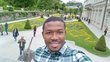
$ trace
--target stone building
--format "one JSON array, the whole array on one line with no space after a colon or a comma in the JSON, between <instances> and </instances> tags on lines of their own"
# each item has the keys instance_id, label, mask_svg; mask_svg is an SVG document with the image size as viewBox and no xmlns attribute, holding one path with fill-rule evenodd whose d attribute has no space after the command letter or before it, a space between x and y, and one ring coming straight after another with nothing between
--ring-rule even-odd
<instances>
[{"instance_id":1,"label":"stone building","mask_svg":"<svg viewBox=\"0 0 110 62\"><path fill-rule=\"evenodd\" d=\"M85 0L85 2L84 2L84 8L83 9L82 17L84 17L90 19L92 24L95 25L98 28L101 29L103 32L107 26L108 27L108 34L110 34L110 0L108 0L108 2L107 2L107 0ZM106 11L105 11L105 7L106 7ZM104 14L105 14L105 17L104 17ZM108 3L106 4L106 2ZM107 5L107 6L106 6ZM105 13L104 13L105 12Z\"/></svg>"}]
</instances>

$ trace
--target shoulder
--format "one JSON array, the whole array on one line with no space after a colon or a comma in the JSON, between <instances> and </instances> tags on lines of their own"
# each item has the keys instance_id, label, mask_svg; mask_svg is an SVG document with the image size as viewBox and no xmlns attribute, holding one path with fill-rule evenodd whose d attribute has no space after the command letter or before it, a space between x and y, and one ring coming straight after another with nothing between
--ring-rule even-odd
<instances>
[{"instance_id":1,"label":"shoulder","mask_svg":"<svg viewBox=\"0 0 110 62\"><path fill-rule=\"evenodd\" d=\"M92 62L92 60L83 52L79 50L74 50L73 53L73 57L76 57L78 61L80 61L83 62L81 61L87 62L85 61L90 62Z\"/></svg>"},{"instance_id":2,"label":"shoulder","mask_svg":"<svg viewBox=\"0 0 110 62\"><path fill-rule=\"evenodd\" d=\"M68 47L65 52L66 55L77 56L78 58L84 56L85 54L85 53L79 50L73 49Z\"/></svg>"},{"instance_id":3,"label":"shoulder","mask_svg":"<svg viewBox=\"0 0 110 62\"><path fill-rule=\"evenodd\" d=\"M68 47L65 52L66 54L70 54L71 52L71 55L83 54L85 54L85 53L79 50L73 49L69 47Z\"/></svg>"},{"instance_id":4,"label":"shoulder","mask_svg":"<svg viewBox=\"0 0 110 62\"><path fill-rule=\"evenodd\" d=\"M68 54L72 56L74 61L80 61L80 62L84 61L85 62L85 61L92 62L92 60L83 52L79 50L73 49L68 48L68 52L65 52Z\"/></svg>"},{"instance_id":5,"label":"shoulder","mask_svg":"<svg viewBox=\"0 0 110 62\"><path fill-rule=\"evenodd\" d=\"M44 53L44 47L40 47L36 49L35 54L37 55L42 54L43 51Z\"/></svg>"}]
</instances>

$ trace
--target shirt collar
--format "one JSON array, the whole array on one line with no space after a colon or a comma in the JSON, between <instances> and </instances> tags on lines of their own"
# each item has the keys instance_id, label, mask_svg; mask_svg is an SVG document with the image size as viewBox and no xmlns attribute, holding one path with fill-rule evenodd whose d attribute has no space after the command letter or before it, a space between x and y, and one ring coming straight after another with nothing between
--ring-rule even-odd
<instances>
[{"instance_id":1,"label":"shirt collar","mask_svg":"<svg viewBox=\"0 0 110 62\"><path fill-rule=\"evenodd\" d=\"M59 51L61 54L65 54L64 53L68 46L67 47L66 41L63 46ZM48 52L49 53L50 53L48 48L49 47L45 46L44 51Z\"/></svg>"}]
</instances>

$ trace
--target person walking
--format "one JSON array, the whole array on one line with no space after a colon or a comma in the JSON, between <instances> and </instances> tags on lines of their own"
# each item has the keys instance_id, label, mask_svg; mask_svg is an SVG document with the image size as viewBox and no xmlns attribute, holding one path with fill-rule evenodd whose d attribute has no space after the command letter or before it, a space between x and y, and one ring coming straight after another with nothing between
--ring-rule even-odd
<instances>
[{"instance_id":1,"label":"person walking","mask_svg":"<svg viewBox=\"0 0 110 62\"><path fill-rule=\"evenodd\" d=\"M108 29L109 28L105 28L104 32L104 36L106 36Z\"/></svg>"},{"instance_id":2,"label":"person walking","mask_svg":"<svg viewBox=\"0 0 110 62\"><path fill-rule=\"evenodd\" d=\"M18 41L20 52L20 54L21 56L25 48L26 41L23 36L22 36L20 40Z\"/></svg>"},{"instance_id":3,"label":"person walking","mask_svg":"<svg viewBox=\"0 0 110 62\"><path fill-rule=\"evenodd\" d=\"M8 23L6 22L4 26L5 26L5 31L8 36Z\"/></svg>"},{"instance_id":4,"label":"person walking","mask_svg":"<svg viewBox=\"0 0 110 62\"><path fill-rule=\"evenodd\" d=\"M92 23L91 22L90 18L89 20L88 18L88 24Z\"/></svg>"},{"instance_id":5,"label":"person walking","mask_svg":"<svg viewBox=\"0 0 110 62\"><path fill-rule=\"evenodd\" d=\"M17 39L18 34L19 35L18 29L16 27L13 31L13 36L16 42Z\"/></svg>"},{"instance_id":6,"label":"person walking","mask_svg":"<svg viewBox=\"0 0 110 62\"><path fill-rule=\"evenodd\" d=\"M3 35L3 25L1 23L0 28L1 35Z\"/></svg>"},{"instance_id":7,"label":"person walking","mask_svg":"<svg viewBox=\"0 0 110 62\"><path fill-rule=\"evenodd\" d=\"M33 33L34 32L33 34L35 38L36 32L36 24L33 29Z\"/></svg>"}]
</instances>

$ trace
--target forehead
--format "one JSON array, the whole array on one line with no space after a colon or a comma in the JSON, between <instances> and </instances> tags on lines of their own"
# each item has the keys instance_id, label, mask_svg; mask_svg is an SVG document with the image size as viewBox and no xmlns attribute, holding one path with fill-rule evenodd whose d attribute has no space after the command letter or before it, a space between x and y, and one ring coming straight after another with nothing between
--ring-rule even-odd
<instances>
[{"instance_id":1,"label":"forehead","mask_svg":"<svg viewBox=\"0 0 110 62\"><path fill-rule=\"evenodd\" d=\"M60 21L53 21L45 23L44 28L44 29L48 30L49 29L64 29L64 23Z\"/></svg>"}]
</instances>

